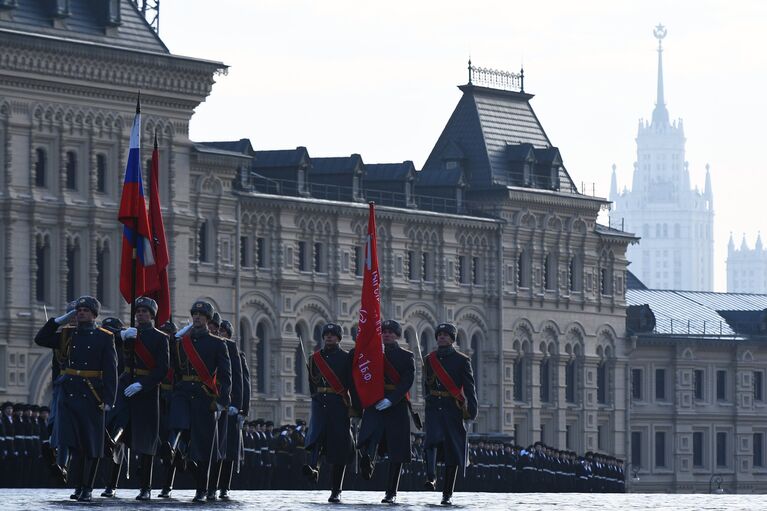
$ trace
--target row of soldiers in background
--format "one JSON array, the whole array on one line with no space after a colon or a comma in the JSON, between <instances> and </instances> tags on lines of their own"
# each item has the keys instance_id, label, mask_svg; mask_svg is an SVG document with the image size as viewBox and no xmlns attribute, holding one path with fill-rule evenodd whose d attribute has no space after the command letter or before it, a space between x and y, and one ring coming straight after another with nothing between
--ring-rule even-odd
<instances>
[{"instance_id":1,"label":"row of soldiers in background","mask_svg":"<svg viewBox=\"0 0 767 511\"><path fill-rule=\"evenodd\" d=\"M46 323L35 338L36 344L53 349L53 395L49 425L51 453L45 460L55 474L76 488L70 499L90 501L101 461L108 465L109 478L102 497L113 497L123 467L138 453L139 500L151 499L152 476L157 454L162 468L162 497L169 498L178 469L193 474L197 491L194 500L199 502L219 498L227 499L233 473L242 461L241 428L248 411L250 383L245 358L232 339L232 324L221 320L210 303L198 301L191 308L192 323L179 331L171 321L155 329L156 301L140 296L134 303L136 327L125 328L119 318L106 318L99 327L95 322L101 307L97 299L85 295L69 305L67 313Z\"/></svg>"},{"instance_id":2,"label":"row of soldiers in background","mask_svg":"<svg viewBox=\"0 0 767 511\"><path fill-rule=\"evenodd\" d=\"M43 469L42 453L44 446L49 445L49 437L47 423L50 410L47 406L42 406L18 403L4 402L0 408L0 487L44 486L47 481L47 473Z\"/></svg>"}]
</instances>

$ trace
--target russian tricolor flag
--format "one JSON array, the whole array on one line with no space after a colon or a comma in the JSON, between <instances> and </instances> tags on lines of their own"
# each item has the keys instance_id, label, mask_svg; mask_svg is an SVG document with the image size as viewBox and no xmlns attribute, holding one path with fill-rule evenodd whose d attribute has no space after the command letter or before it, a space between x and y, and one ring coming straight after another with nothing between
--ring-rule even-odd
<instances>
[{"instance_id":1,"label":"russian tricolor flag","mask_svg":"<svg viewBox=\"0 0 767 511\"><path fill-rule=\"evenodd\" d=\"M147 212L142 180L140 148L141 122L140 108L137 103L136 113L131 131L129 151L118 218L119 222L123 224L123 237L120 282L120 290L122 295L130 305L136 298L154 290L158 283L146 281L146 268L155 265L151 243L151 231ZM135 256L135 290L133 286L133 270Z\"/></svg>"}]
</instances>

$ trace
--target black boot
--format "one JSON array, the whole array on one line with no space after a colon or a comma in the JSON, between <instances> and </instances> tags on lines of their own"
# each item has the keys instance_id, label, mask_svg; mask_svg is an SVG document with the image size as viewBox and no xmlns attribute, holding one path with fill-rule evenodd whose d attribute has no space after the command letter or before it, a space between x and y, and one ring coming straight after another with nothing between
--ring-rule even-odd
<instances>
[{"instance_id":1,"label":"black boot","mask_svg":"<svg viewBox=\"0 0 767 511\"><path fill-rule=\"evenodd\" d=\"M221 460L216 461L214 460L211 465L210 470L209 478L207 484L207 490L206 499L209 501L215 501L218 487L218 482L220 477L222 462Z\"/></svg>"},{"instance_id":2,"label":"black boot","mask_svg":"<svg viewBox=\"0 0 767 511\"><path fill-rule=\"evenodd\" d=\"M201 465L197 465L194 471L195 475L196 483L196 493L193 502L205 502L206 500L207 480L208 482L206 467Z\"/></svg>"},{"instance_id":3,"label":"black boot","mask_svg":"<svg viewBox=\"0 0 767 511\"><path fill-rule=\"evenodd\" d=\"M390 462L389 467L388 484L385 496L381 502L387 504L395 504L398 487L400 479L402 464Z\"/></svg>"},{"instance_id":4,"label":"black boot","mask_svg":"<svg viewBox=\"0 0 767 511\"><path fill-rule=\"evenodd\" d=\"M232 460L223 460L221 467L221 471L219 479L219 487L220 493L219 498L223 500L230 500L229 492L231 484L231 480L233 475L234 461Z\"/></svg>"},{"instance_id":5,"label":"black boot","mask_svg":"<svg viewBox=\"0 0 767 511\"><path fill-rule=\"evenodd\" d=\"M112 462L111 464L110 481L101 494L102 497L110 498L114 498L116 494L115 490L118 484L122 466L122 463L118 464Z\"/></svg>"},{"instance_id":6,"label":"black boot","mask_svg":"<svg viewBox=\"0 0 767 511\"><path fill-rule=\"evenodd\" d=\"M436 449L430 448L431 449L426 449L425 453L426 461L425 459L426 469L426 480L424 483L424 489L431 491L434 491L436 488Z\"/></svg>"},{"instance_id":7,"label":"black boot","mask_svg":"<svg viewBox=\"0 0 767 511\"><path fill-rule=\"evenodd\" d=\"M78 500L83 490L83 486L77 486L69 498L73 500Z\"/></svg>"},{"instance_id":8,"label":"black boot","mask_svg":"<svg viewBox=\"0 0 767 511\"><path fill-rule=\"evenodd\" d=\"M151 487L153 464L154 457L151 455L142 455L140 459L139 476L140 492L136 499L137 500L151 500Z\"/></svg>"},{"instance_id":9,"label":"black boot","mask_svg":"<svg viewBox=\"0 0 767 511\"><path fill-rule=\"evenodd\" d=\"M206 490L201 490L197 489L194 498L192 499L194 503L195 502L202 503L206 502Z\"/></svg>"},{"instance_id":10,"label":"black boot","mask_svg":"<svg viewBox=\"0 0 767 511\"><path fill-rule=\"evenodd\" d=\"M458 468L456 465L445 466L445 478L443 488L443 495L442 499L441 504L447 506L452 505L452 497L454 489Z\"/></svg>"},{"instance_id":11,"label":"black boot","mask_svg":"<svg viewBox=\"0 0 767 511\"><path fill-rule=\"evenodd\" d=\"M85 458L83 465L83 489L78 499L77 500L81 502L88 502L92 501L92 492L99 465L99 459L95 458Z\"/></svg>"},{"instance_id":12,"label":"black boot","mask_svg":"<svg viewBox=\"0 0 767 511\"><path fill-rule=\"evenodd\" d=\"M359 468L363 479L368 481L372 479L375 465L373 461L367 452L364 452L360 457L360 466Z\"/></svg>"},{"instance_id":13,"label":"black boot","mask_svg":"<svg viewBox=\"0 0 767 511\"><path fill-rule=\"evenodd\" d=\"M332 465L331 486L331 494L327 502L334 503L340 503L340 496L342 489L343 482L345 471L345 465L342 464Z\"/></svg>"},{"instance_id":14,"label":"black boot","mask_svg":"<svg viewBox=\"0 0 767 511\"><path fill-rule=\"evenodd\" d=\"M166 475L164 483L161 492L158 496L160 498L169 498L173 487L176 471L176 467L172 465L169 465L166 470Z\"/></svg>"}]
</instances>

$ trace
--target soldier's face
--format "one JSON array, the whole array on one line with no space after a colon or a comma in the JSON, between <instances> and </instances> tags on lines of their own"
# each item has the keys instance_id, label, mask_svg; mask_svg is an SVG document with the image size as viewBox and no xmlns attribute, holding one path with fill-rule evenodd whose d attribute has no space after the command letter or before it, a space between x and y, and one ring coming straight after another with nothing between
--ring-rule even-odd
<instances>
[{"instance_id":1,"label":"soldier's face","mask_svg":"<svg viewBox=\"0 0 767 511\"><path fill-rule=\"evenodd\" d=\"M452 345L453 341L451 337L447 334L443 332L440 332L437 336L436 340L438 345L438 346L443 347Z\"/></svg>"},{"instance_id":2,"label":"soldier's face","mask_svg":"<svg viewBox=\"0 0 767 511\"><path fill-rule=\"evenodd\" d=\"M198 312L193 312L192 317L193 327L198 328L207 327L207 316L204 315Z\"/></svg>"},{"instance_id":3,"label":"soldier's face","mask_svg":"<svg viewBox=\"0 0 767 511\"><path fill-rule=\"evenodd\" d=\"M211 321L207 323L207 325L208 329L211 334L215 335L219 335L219 330L217 326Z\"/></svg>"},{"instance_id":4,"label":"soldier's face","mask_svg":"<svg viewBox=\"0 0 767 511\"><path fill-rule=\"evenodd\" d=\"M77 307L76 312L77 323L92 323L95 319L95 314L89 308L85 307Z\"/></svg>"},{"instance_id":5,"label":"soldier's face","mask_svg":"<svg viewBox=\"0 0 767 511\"><path fill-rule=\"evenodd\" d=\"M397 342L397 338L396 334L392 331L388 329L382 331L382 339L384 343L388 344Z\"/></svg>"},{"instance_id":6,"label":"soldier's face","mask_svg":"<svg viewBox=\"0 0 767 511\"><path fill-rule=\"evenodd\" d=\"M331 333L326 333L323 339L324 341L325 346L337 346L339 342L338 338L335 334Z\"/></svg>"},{"instance_id":7,"label":"soldier's face","mask_svg":"<svg viewBox=\"0 0 767 511\"><path fill-rule=\"evenodd\" d=\"M138 323L148 323L152 321L151 311L145 307L138 307L135 311L135 318Z\"/></svg>"}]
</instances>

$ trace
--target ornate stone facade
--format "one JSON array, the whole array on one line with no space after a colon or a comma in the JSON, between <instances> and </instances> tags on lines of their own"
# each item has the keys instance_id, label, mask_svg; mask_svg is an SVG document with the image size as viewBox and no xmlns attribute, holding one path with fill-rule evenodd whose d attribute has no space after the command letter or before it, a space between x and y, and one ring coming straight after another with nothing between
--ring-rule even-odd
<instances>
[{"instance_id":1,"label":"ornate stone facade","mask_svg":"<svg viewBox=\"0 0 767 511\"><path fill-rule=\"evenodd\" d=\"M115 218L137 88L142 92L144 148L156 130L160 141L163 204L172 262L170 273L175 321L184 321L193 299L208 299L234 324L253 371L253 414L283 422L308 416L309 403L298 343L300 337L310 351L322 323L335 319L344 327L347 348L354 331L361 286L358 265L369 199L376 199L384 316L402 321L408 345L426 351L434 347L433 328L440 321L454 321L459 328L458 345L474 359L480 403L477 431L512 433L522 445L538 440L579 451L599 450L623 457L628 450L627 354L622 337L625 318L626 249L634 237L596 224L596 216L607 201L579 194L531 110L529 93L494 90L474 84L462 85L463 97L423 171L416 172L411 163L364 166L360 159L337 185L318 186L319 167L302 147L288 177L280 177L279 151L253 151L249 143L191 143L186 132L194 108L204 100L223 64L173 56L165 51L134 51L112 45L0 29L0 120L0 256L5 264L0 280L0 391L5 399L42 402L50 386L50 353L33 345L33 336L48 314L60 314L68 297L88 292L100 296L107 316L128 314L118 292L120 231ZM460 135L483 136L476 123L495 123L492 132L510 134L474 145ZM122 2L123 23L136 14L130 2ZM332 187L354 189L347 200ZM422 404L421 388L415 388L416 407ZM119 25L104 32L121 33Z\"/></svg>"},{"instance_id":2,"label":"ornate stone facade","mask_svg":"<svg viewBox=\"0 0 767 511\"><path fill-rule=\"evenodd\" d=\"M764 249L760 234L758 234L754 248L749 248L744 234L740 246L737 250L731 234L728 244L727 261L727 291L734 293L750 293L767 294L767 253Z\"/></svg>"}]
</instances>

